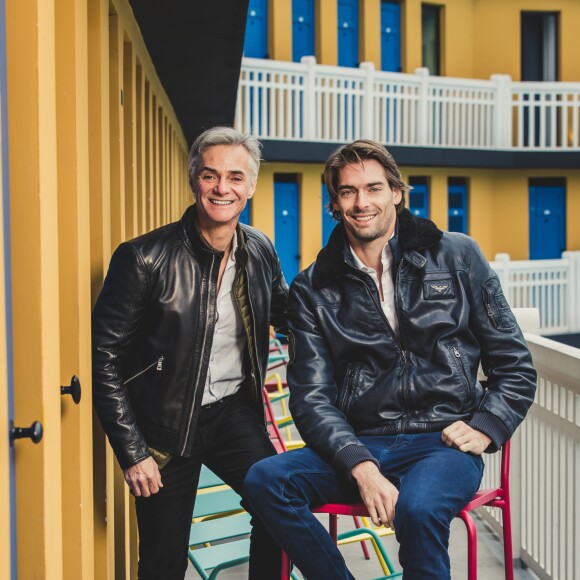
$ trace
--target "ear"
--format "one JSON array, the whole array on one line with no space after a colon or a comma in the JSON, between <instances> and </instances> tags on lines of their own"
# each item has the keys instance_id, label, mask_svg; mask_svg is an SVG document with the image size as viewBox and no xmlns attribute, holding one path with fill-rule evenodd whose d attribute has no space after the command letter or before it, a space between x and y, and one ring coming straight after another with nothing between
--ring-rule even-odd
<instances>
[{"instance_id":1,"label":"ear","mask_svg":"<svg viewBox=\"0 0 580 580\"><path fill-rule=\"evenodd\" d=\"M251 185L248 191L247 198L247 199L251 199L254 195L256 188L257 180L251 184Z\"/></svg>"},{"instance_id":2,"label":"ear","mask_svg":"<svg viewBox=\"0 0 580 580\"><path fill-rule=\"evenodd\" d=\"M393 189L393 201L395 205L399 204L401 202L402 196L402 190L400 189Z\"/></svg>"}]
</instances>

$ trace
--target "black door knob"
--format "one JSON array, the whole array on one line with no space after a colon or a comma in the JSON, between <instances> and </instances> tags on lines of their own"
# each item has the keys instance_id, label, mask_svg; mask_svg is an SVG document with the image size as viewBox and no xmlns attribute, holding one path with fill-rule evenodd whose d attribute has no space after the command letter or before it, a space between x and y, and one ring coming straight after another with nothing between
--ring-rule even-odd
<instances>
[{"instance_id":1,"label":"black door knob","mask_svg":"<svg viewBox=\"0 0 580 580\"><path fill-rule=\"evenodd\" d=\"M81 386L80 381L76 375L73 375L71 379L71 384L68 386L61 386L61 395L70 394L75 404L79 403L81 399Z\"/></svg>"},{"instance_id":2,"label":"black door knob","mask_svg":"<svg viewBox=\"0 0 580 580\"><path fill-rule=\"evenodd\" d=\"M9 438L11 442L16 439L25 438L30 438L33 443L37 444L42 440L43 434L43 428L42 424L38 421L34 421L29 428L14 427L12 422L10 422L10 431Z\"/></svg>"}]
</instances>

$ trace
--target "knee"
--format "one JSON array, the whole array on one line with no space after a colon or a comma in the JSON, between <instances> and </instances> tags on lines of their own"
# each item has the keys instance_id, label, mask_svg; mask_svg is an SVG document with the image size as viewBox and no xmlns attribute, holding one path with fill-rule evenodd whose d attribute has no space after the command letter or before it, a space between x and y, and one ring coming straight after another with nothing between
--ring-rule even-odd
<instances>
[{"instance_id":1,"label":"knee","mask_svg":"<svg viewBox=\"0 0 580 580\"><path fill-rule=\"evenodd\" d=\"M396 506L395 513L395 524L396 528L403 526L411 526L415 529L421 528L425 526L430 527L435 523L444 521L441 507L429 501L429 498L415 498L411 502L399 501Z\"/></svg>"},{"instance_id":2,"label":"knee","mask_svg":"<svg viewBox=\"0 0 580 580\"><path fill-rule=\"evenodd\" d=\"M250 502L254 499L262 499L272 488L277 476L276 455L259 461L251 466L244 479L242 487L242 493Z\"/></svg>"}]
</instances>

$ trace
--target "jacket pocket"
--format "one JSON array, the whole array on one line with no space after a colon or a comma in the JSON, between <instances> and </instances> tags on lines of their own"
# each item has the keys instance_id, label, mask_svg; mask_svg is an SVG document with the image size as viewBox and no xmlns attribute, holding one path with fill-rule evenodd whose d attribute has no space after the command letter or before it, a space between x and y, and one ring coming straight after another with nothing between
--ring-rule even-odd
<instances>
[{"instance_id":1,"label":"jacket pocket","mask_svg":"<svg viewBox=\"0 0 580 580\"><path fill-rule=\"evenodd\" d=\"M157 372L161 372L163 369L163 362L165 357L162 355L152 363L140 371L128 378L124 382L124 386L130 383L142 375L151 370L155 368Z\"/></svg>"},{"instance_id":2,"label":"jacket pocket","mask_svg":"<svg viewBox=\"0 0 580 580\"><path fill-rule=\"evenodd\" d=\"M492 277L485 282L482 289L482 296L487 314L493 325L496 329L505 332L513 330L517 325L516 319L511 310L504 295L499 281L496 277Z\"/></svg>"},{"instance_id":3,"label":"jacket pocket","mask_svg":"<svg viewBox=\"0 0 580 580\"><path fill-rule=\"evenodd\" d=\"M469 406L473 405L474 397L474 389L470 380L465 364L463 353L458 345L448 345L448 348L455 366L457 372L464 386Z\"/></svg>"},{"instance_id":4,"label":"jacket pocket","mask_svg":"<svg viewBox=\"0 0 580 580\"><path fill-rule=\"evenodd\" d=\"M339 395L338 408L345 413L346 413L352 405L361 368L360 364L349 364L347 367L345 382L343 387Z\"/></svg>"}]
</instances>

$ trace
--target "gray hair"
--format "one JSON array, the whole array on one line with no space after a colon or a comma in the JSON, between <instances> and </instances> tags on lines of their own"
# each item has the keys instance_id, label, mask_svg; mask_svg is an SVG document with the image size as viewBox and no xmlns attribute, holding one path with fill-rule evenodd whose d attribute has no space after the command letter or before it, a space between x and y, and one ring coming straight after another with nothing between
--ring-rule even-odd
<instances>
[{"instance_id":1,"label":"gray hair","mask_svg":"<svg viewBox=\"0 0 580 580\"><path fill-rule=\"evenodd\" d=\"M249 155L250 177L253 183L257 180L261 158L261 143L253 136L249 134L243 134L236 129L224 126L219 126L207 130L196 138L191 147L189 155L188 169L191 188L195 191L195 186L201 166L202 157L204 152L211 147L220 145L241 146L245 148Z\"/></svg>"}]
</instances>

